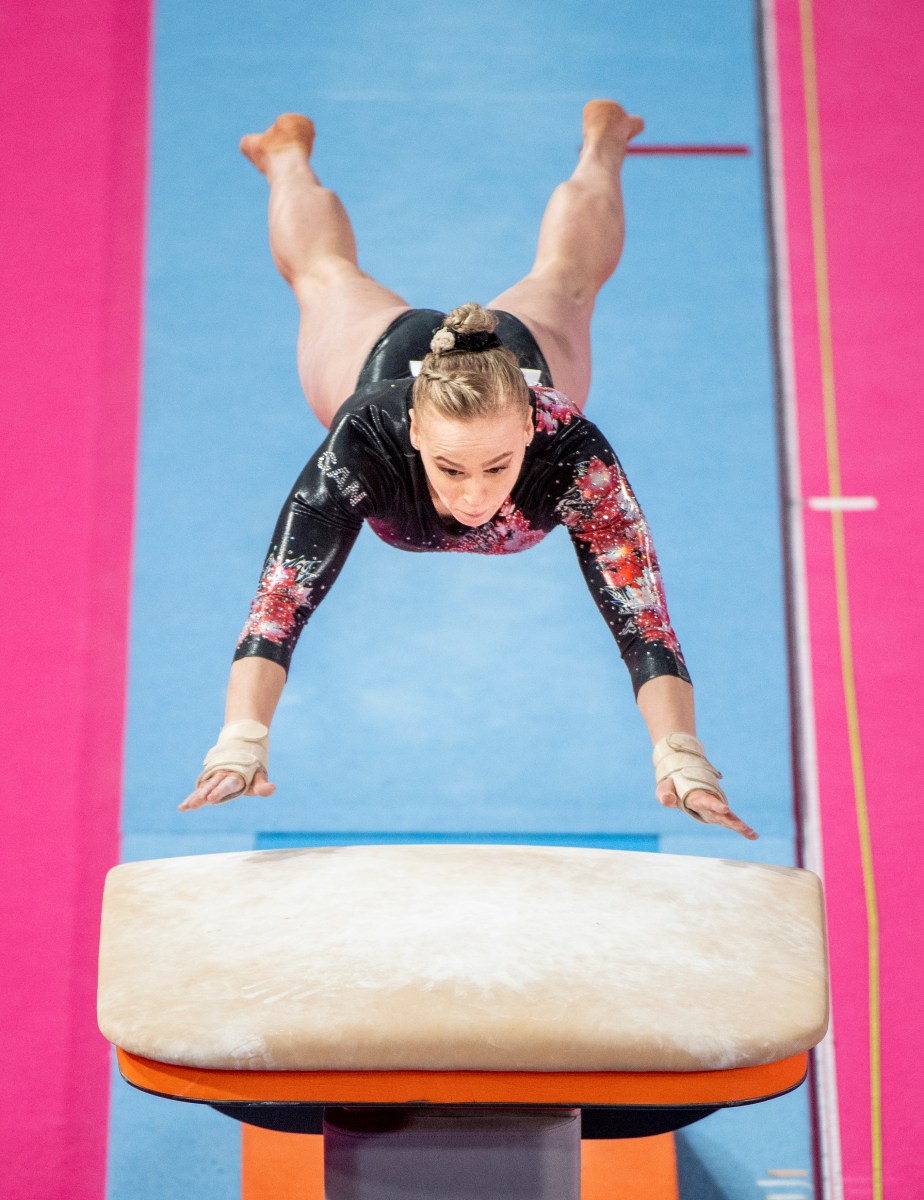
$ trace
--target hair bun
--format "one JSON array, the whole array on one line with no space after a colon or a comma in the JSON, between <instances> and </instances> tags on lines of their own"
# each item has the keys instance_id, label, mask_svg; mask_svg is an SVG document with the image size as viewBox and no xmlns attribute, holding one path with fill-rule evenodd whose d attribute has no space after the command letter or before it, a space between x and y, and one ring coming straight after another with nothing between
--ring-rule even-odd
<instances>
[{"instance_id":1,"label":"hair bun","mask_svg":"<svg viewBox=\"0 0 924 1200\"><path fill-rule=\"evenodd\" d=\"M442 326L436 331L429 347L435 355L455 351L466 353L478 352L493 349L503 345L495 333L498 321L497 315L474 302L469 302L451 311L444 319Z\"/></svg>"},{"instance_id":2,"label":"hair bun","mask_svg":"<svg viewBox=\"0 0 924 1200\"><path fill-rule=\"evenodd\" d=\"M476 302L467 302L449 312L443 322L443 326L456 333L467 334L473 334L482 332L490 333L495 331L498 323L497 315Z\"/></svg>"}]
</instances>

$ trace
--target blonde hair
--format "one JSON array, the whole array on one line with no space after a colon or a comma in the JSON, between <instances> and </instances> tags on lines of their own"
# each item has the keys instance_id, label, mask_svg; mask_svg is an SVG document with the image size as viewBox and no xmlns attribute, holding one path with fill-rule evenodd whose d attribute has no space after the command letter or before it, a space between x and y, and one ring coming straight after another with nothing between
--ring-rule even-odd
<instances>
[{"instance_id":1,"label":"blonde hair","mask_svg":"<svg viewBox=\"0 0 924 1200\"><path fill-rule=\"evenodd\" d=\"M412 390L412 401L415 408L459 420L498 415L520 407L525 413L530 403L529 391L515 355L492 337L498 323L497 315L470 301L448 313L433 338ZM487 343L485 348L469 348L472 341Z\"/></svg>"}]
</instances>

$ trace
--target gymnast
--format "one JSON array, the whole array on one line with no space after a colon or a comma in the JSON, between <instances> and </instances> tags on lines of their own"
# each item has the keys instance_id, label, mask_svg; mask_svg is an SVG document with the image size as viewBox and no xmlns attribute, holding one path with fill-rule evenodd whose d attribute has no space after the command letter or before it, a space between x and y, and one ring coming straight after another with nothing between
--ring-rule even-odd
<instances>
[{"instance_id":1,"label":"gymnast","mask_svg":"<svg viewBox=\"0 0 924 1200\"><path fill-rule=\"evenodd\" d=\"M299 305L298 370L310 406L329 434L299 476L283 508L231 669L223 729L181 811L224 802L240 794L269 796L276 790L268 777L269 730L299 633L338 576L364 521L387 543L403 550L505 554L527 549L558 525L565 525L596 604L611 630L627 668L653 744L657 800L754 840L757 834L733 813L696 734L693 689L665 603L659 568L643 514L609 442L583 414L590 383L590 323L597 293L618 265L625 235L620 173L629 141L643 129L643 121L610 100L594 100L583 108L583 146L573 175L554 190L541 223L536 259L528 275L482 307L469 302L447 314L414 308L359 269L351 223L337 195L320 184L310 164L315 128L303 115L284 114L264 133L244 136L240 149L269 180L269 248Z\"/></svg>"}]
</instances>

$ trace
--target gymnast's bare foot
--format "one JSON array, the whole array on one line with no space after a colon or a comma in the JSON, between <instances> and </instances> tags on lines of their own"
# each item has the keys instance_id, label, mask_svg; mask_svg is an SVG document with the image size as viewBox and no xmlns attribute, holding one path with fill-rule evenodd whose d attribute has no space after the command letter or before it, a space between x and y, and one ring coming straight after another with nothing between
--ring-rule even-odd
<instances>
[{"instance_id":1,"label":"gymnast's bare foot","mask_svg":"<svg viewBox=\"0 0 924 1200\"><path fill-rule=\"evenodd\" d=\"M583 151L591 152L601 150L624 154L630 140L644 130L644 122L641 117L628 114L623 107L614 101L599 99L588 102L583 108Z\"/></svg>"},{"instance_id":2,"label":"gymnast's bare foot","mask_svg":"<svg viewBox=\"0 0 924 1200\"><path fill-rule=\"evenodd\" d=\"M260 134L247 134L241 139L240 146L241 151L262 173L266 174L269 157L278 153L299 148L307 159L311 156L315 134L313 122L303 115L294 113L283 113L267 130Z\"/></svg>"}]
</instances>

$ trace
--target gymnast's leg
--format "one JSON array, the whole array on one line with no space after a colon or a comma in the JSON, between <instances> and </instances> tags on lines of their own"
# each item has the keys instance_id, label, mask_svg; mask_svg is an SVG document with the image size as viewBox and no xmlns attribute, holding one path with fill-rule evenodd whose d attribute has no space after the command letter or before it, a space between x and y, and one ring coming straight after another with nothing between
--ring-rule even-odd
<instances>
[{"instance_id":1,"label":"gymnast's leg","mask_svg":"<svg viewBox=\"0 0 924 1200\"><path fill-rule=\"evenodd\" d=\"M358 267L356 244L348 216L336 194L321 185L310 164L315 126L304 116L283 113L265 133L245 135L240 150L265 174L270 186L269 215L270 248L277 267L291 287L299 305L298 371L303 388L315 415L327 428L338 408L354 390L357 378L373 345L390 322L409 307L401 297L376 282Z\"/></svg>"},{"instance_id":2,"label":"gymnast's leg","mask_svg":"<svg viewBox=\"0 0 924 1200\"><path fill-rule=\"evenodd\" d=\"M643 119L630 115L614 101L596 100L585 105L583 117L583 144L578 164L571 178L555 188L542 220L535 262L528 275L489 303L490 308L508 311L519 318L533 333L548 363L555 386L583 408L589 391L591 366L590 323L598 291L616 269L624 243L625 227L620 175L629 140L643 129Z\"/></svg>"}]
</instances>

